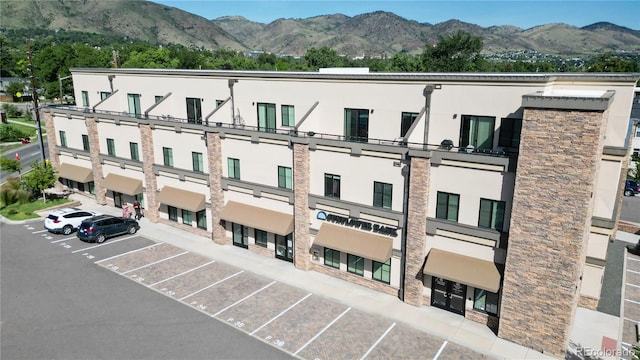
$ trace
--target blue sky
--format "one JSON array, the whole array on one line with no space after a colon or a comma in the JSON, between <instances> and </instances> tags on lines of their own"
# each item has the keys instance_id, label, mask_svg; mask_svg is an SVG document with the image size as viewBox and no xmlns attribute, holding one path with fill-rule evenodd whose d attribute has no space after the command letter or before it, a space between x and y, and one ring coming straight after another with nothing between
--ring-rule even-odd
<instances>
[{"instance_id":1,"label":"blue sky","mask_svg":"<svg viewBox=\"0 0 640 360\"><path fill-rule=\"evenodd\" d=\"M470 0L428 0L392 1L358 0L343 1L337 0L290 0L286 1L256 0L154 0L153 2L172 6L209 19L225 16L239 15L256 22L268 23L279 18L304 18L337 13L352 16L380 10L394 13L407 19L434 24L452 19L456 19L486 27L496 25L514 25L524 29L551 23L563 23L580 27L603 21L640 31L640 0L610 1L588 0L576 1L546 1L530 0L492 1Z\"/></svg>"}]
</instances>

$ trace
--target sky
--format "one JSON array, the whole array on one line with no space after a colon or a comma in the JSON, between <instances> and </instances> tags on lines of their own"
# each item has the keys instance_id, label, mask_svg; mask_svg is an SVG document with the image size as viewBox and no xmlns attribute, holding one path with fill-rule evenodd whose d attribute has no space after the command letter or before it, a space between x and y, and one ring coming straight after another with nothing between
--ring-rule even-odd
<instances>
[{"instance_id":1,"label":"sky","mask_svg":"<svg viewBox=\"0 0 640 360\"><path fill-rule=\"evenodd\" d=\"M451 19L455 19L485 27L501 25L512 25L525 29L544 24L561 23L581 27L604 21L635 30L640 30L640 0L616 0L612 1L590 0L563 0L553 1L531 0L500 0L494 1L472 0L406 0L390 1L362 0L283 0L279 1L265 0L151 0L156 3L172 6L208 19L213 19L224 16L242 16L252 21L267 24L279 18L307 18L322 15L343 14L351 17L362 14L377 11L392 12L404 18L424 23L437 24Z\"/></svg>"}]
</instances>

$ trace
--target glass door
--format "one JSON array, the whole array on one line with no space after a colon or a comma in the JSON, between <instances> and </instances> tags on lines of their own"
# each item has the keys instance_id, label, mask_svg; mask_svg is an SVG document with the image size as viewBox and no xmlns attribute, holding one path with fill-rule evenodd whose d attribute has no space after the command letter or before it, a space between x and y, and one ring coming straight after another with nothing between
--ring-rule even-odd
<instances>
[{"instance_id":1,"label":"glass door","mask_svg":"<svg viewBox=\"0 0 640 360\"><path fill-rule=\"evenodd\" d=\"M465 307L466 285L441 278L433 277L432 286L431 305L459 314L464 315Z\"/></svg>"},{"instance_id":2,"label":"glass door","mask_svg":"<svg viewBox=\"0 0 640 360\"><path fill-rule=\"evenodd\" d=\"M118 208L122 208L122 194L118 192L113 191L114 205Z\"/></svg>"},{"instance_id":3,"label":"glass door","mask_svg":"<svg viewBox=\"0 0 640 360\"><path fill-rule=\"evenodd\" d=\"M233 245L244 248L248 248L248 228L240 224L232 223Z\"/></svg>"},{"instance_id":4,"label":"glass door","mask_svg":"<svg viewBox=\"0 0 640 360\"><path fill-rule=\"evenodd\" d=\"M445 309L448 307L448 297L447 286L448 281L441 278L433 277L432 288L431 305Z\"/></svg>"},{"instance_id":5,"label":"glass door","mask_svg":"<svg viewBox=\"0 0 640 360\"><path fill-rule=\"evenodd\" d=\"M286 235L288 236L275 235L276 258L289 262L293 262L293 245L292 234Z\"/></svg>"}]
</instances>

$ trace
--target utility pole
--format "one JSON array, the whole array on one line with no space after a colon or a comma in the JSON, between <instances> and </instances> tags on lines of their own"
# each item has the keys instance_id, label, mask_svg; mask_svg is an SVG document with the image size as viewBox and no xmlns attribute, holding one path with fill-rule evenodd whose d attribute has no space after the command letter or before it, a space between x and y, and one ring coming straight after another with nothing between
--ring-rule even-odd
<instances>
[{"instance_id":1,"label":"utility pole","mask_svg":"<svg viewBox=\"0 0 640 360\"><path fill-rule=\"evenodd\" d=\"M27 52L29 64L31 82L32 92L32 96L35 114L38 136L39 143L41 152L41 159L44 167L45 163L45 153L42 133L38 101L38 97L35 79L33 68L32 55L30 44L30 40L27 40Z\"/></svg>"}]
</instances>

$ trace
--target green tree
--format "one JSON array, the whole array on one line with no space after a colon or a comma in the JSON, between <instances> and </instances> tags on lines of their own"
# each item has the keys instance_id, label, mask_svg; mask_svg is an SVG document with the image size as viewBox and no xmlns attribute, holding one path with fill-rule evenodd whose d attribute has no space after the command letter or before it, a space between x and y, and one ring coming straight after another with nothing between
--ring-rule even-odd
<instances>
[{"instance_id":1,"label":"green tree","mask_svg":"<svg viewBox=\"0 0 640 360\"><path fill-rule=\"evenodd\" d=\"M56 182L58 178L56 170L52 167L48 161L45 161L44 163L36 161L31 166L32 170L23 176L23 181L27 190L31 191L34 196L42 194L44 202L46 200L44 190L51 188Z\"/></svg>"},{"instance_id":2,"label":"green tree","mask_svg":"<svg viewBox=\"0 0 640 360\"><path fill-rule=\"evenodd\" d=\"M392 56L390 60L390 71L395 72L416 72L421 71L421 64L418 60L417 62L415 57L407 53L397 53Z\"/></svg>"},{"instance_id":3,"label":"green tree","mask_svg":"<svg viewBox=\"0 0 640 360\"><path fill-rule=\"evenodd\" d=\"M631 178L635 179L636 181L640 181L640 156L635 153L631 155L631 161L634 162L633 167L629 169L628 170L628 177Z\"/></svg>"},{"instance_id":4,"label":"green tree","mask_svg":"<svg viewBox=\"0 0 640 360\"><path fill-rule=\"evenodd\" d=\"M176 69L179 63L179 59L173 58L169 49L161 48L152 48L142 52L135 51L130 54L128 60L122 63L122 68L145 68L168 69Z\"/></svg>"},{"instance_id":5,"label":"green tree","mask_svg":"<svg viewBox=\"0 0 640 360\"><path fill-rule=\"evenodd\" d=\"M314 71L318 70L319 68L338 67L343 65L343 59L338 55L336 51L330 48L325 46L318 49L314 48L308 49L304 57L308 68Z\"/></svg>"},{"instance_id":6,"label":"green tree","mask_svg":"<svg viewBox=\"0 0 640 360\"><path fill-rule=\"evenodd\" d=\"M12 177L7 180L0 188L0 206L4 207L12 204L18 202L21 204L24 204L28 202L30 198L30 192L23 189L21 181L18 177Z\"/></svg>"},{"instance_id":7,"label":"green tree","mask_svg":"<svg viewBox=\"0 0 640 360\"><path fill-rule=\"evenodd\" d=\"M483 41L481 37L471 35L470 33L460 30L455 34L444 37L439 35L436 46L427 45L422 55L422 63L425 71L446 72L460 72L483 71L487 65L485 60L480 54L483 48Z\"/></svg>"},{"instance_id":8,"label":"green tree","mask_svg":"<svg viewBox=\"0 0 640 360\"><path fill-rule=\"evenodd\" d=\"M640 71L640 64L636 61L629 60L625 60L613 55L613 54L609 52L607 53L601 54L590 60L586 64L586 72L636 72Z\"/></svg>"},{"instance_id":9,"label":"green tree","mask_svg":"<svg viewBox=\"0 0 640 360\"><path fill-rule=\"evenodd\" d=\"M22 167L19 160L13 159L11 159L5 156L0 158L0 170L1 170L8 173L19 172L22 170Z\"/></svg>"}]
</instances>

